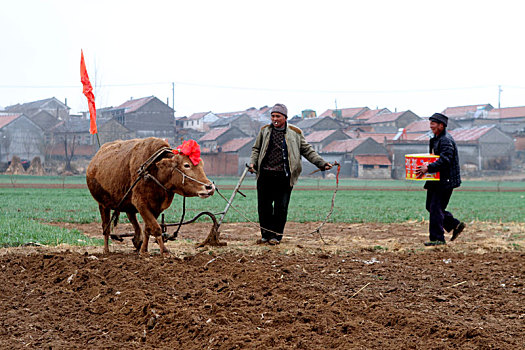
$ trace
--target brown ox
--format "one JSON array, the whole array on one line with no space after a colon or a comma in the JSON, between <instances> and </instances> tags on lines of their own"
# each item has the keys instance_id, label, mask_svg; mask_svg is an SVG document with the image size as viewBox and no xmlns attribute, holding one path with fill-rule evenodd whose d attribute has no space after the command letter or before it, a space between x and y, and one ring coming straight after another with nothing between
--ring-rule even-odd
<instances>
[{"instance_id":1,"label":"brown ox","mask_svg":"<svg viewBox=\"0 0 525 350\"><path fill-rule=\"evenodd\" d=\"M117 207L139 175L137 171L147 160L159 150L169 146L167 142L161 139L151 137L146 139L136 139L124 141L116 141L104 144L90 162L86 175L87 185L94 199L99 203L104 239L104 252L109 253L108 241L110 234L110 210L126 213L135 231L133 242L136 248L140 247L140 254L147 254L149 236L153 235L156 239L162 254L168 253L161 236L161 228L157 221L158 216L171 205L175 193L187 197L198 196L205 199L215 192L215 187L205 175L202 160L197 166L193 165L188 156L164 152L148 167L147 171L160 182L161 186L152 179L144 178L139 180L123 201L121 205ZM145 222L143 236L136 215L137 211Z\"/></svg>"}]
</instances>

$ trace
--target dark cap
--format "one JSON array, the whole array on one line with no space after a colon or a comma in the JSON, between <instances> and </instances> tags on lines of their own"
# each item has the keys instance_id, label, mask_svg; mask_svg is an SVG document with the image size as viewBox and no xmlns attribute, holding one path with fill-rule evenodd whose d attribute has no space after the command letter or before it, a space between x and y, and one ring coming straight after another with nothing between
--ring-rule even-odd
<instances>
[{"instance_id":1,"label":"dark cap","mask_svg":"<svg viewBox=\"0 0 525 350\"><path fill-rule=\"evenodd\" d=\"M271 113L275 113L273 112L279 113L287 117L287 107L283 104L278 103L273 106Z\"/></svg>"},{"instance_id":2,"label":"dark cap","mask_svg":"<svg viewBox=\"0 0 525 350\"><path fill-rule=\"evenodd\" d=\"M433 121L441 123L446 127L448 123L448 117L440 113L435 113L428 119L431 121Z\"/></svg>"}]
</instances>

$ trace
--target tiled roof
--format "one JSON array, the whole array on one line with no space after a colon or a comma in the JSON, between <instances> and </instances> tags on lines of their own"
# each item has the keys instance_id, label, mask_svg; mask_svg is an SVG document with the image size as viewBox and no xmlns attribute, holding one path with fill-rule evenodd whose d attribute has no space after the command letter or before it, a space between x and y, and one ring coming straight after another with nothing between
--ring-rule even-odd
<instances>
[{"instance_id":1,"label":"tiled roof","mask_svg":"<svg viewBox=\"0 0 525 350\"><path fill-rule=\"evenodd\" d=\"M231 112L215 113L218 117L227 117L238 116L244 114L246 114L253 119L259 120L265 114L269 114L271 107L265 106L262 107L258 109L254 107L252 107L246 110L242 111Z\"/></svg>"},{"instance_id":2,"label":"tiled roof","mask_svg":"<svg viewBox=\"0 0 525 350\"><path fill-rule=\"evenodd\" d=\"M16 114L10 113L0 113L0 129L7 125L18 118L24 114L21 113L14 113Z\"/></svg>"},{"instance_id":3,"label":"tiled roof","mask_svg":"<svg viewBox=\"0 0 525 350\"><path fill-rule=\"evenodd\" d=\"M356 107L354 108L345 108L339 109L337 110L342 112L341 113L342 118L347 119L353 119L361 113L364 113L369 110L368 107ZM328 109L319 116L320 117L332 117L333 115L334 110L332 109Z\"/></svg>"},{"instance_id":4,"label":"tiled roof","mask_svg":"<svg viewBox=\"0 0 525 350\"><path fill-rule=\"evenodd\" d=\"M53 102L55 102L69 110L71 108L65 105L65 104L54 97L50 98L49 98L41 100L24 103L6 107L6 110L13 112L18 112L30 110L39 109L45 107L48 103Z\"/></svg>"},{"instance_id":5,"label":"tiled roof","mask_svg":"<svg viewBox=\"0 0 525 350\"><path fill-rule=\"evenodd\" d=\"M53 127L61 121L48 112L44 110L41 111L33 115L30 119L42 129L47 130Z\"/></svg>"},{"instance_id":6,"label":"tiled roof","mask_svg":"<svg viewBox=\"0 0 525 350\"><path fill-rule=\"evenodd\" d=\"M388 140L393 140L396 135L396 133L360 133L359 136L361 138L365 138L369 137L373 139L377 142L379 143L383 143L386 136L387 141Z\"/></svg>"},{"instance_id":7,"label":"tiled roof","mask_svg":"<svg viewBox=\"0 0 525 350\"><path fill-rule=\"evenodd\" d=\"M354 136L355 137L365 138L369 137L373 139L377 142L383 144L385 137L387 141L396 139L395 138L395 136L399 133L374 133L363 132L359 133L355 133ZM422 135L422 133L407 133L406 136L405 140L414 140L418 138L418 137Z\"/></svg>"},{"instance_id":8,"label":"tiled roof","mask_svg":"<svg viewBox=\"0 0 525 350\"><path fill-rule=\"evenodd\" d=\"M483 125L483 126L468 128L461 128L449 131L455 141L465 141L478 140L482 136L488 132L496 126L492 125Z\"/></svg>"},{"instance_id":9,"label":"tiled roof","mask_svg":"<svg viewBox=\"0 0 525 350\"><path fill-rule=\"evenodd\" d=\"M54 132L61 133L88 133L90 129L90 119L71 119L68 121L63 121L57 124L50 129Z\"/></svg>"},{"instance_id":10,"label":"tiled roof","mask_svg":"<svg viewBox=\"0 0 525 350\"><path fill-rule=\"evenodd\" d=\"M453 118L456 117L465 116L470 113L473 114L477 111L479 107L485 107L490 106L487 104L481 104L477 105L460 106L452 107L447 107L442 113L449 117Z\"/></svg>"},{"instance_id":11,"label":"tiled roof","mask_svg":"<svg viewBox=\"0 0 525 350\"><path fill-rule=\"evenodd\" d=\"M525 106L521 106L523 107L514 107L500 108L494 109L489 112L488 113L487 119L501 119L516 118L525 117Z\"/></svg>"},{"instance_id":12,"label":"tiled roof","mask_svg":"<svg viewBox=\"0 0 525 350\"><path fill-rule=\"evenodd\" d=\"M199 139L200 142L205 141L212 141L216 140L216 139L230 129L227 127L223 128L213 128Z\"/></svg>"},{"instance_id":13,"label":"tiled roof","mask_svg":"<svg viewBox=\"0 0 525 350\"><path fill-rule=\"evenodd\" d=\"M386 155L356 155L355 158L359 164L365 165L391 165L391 162Z\"/></svg>"},{"instance_id":14,"label":"tiled roof","mask_svg":"<svg viewBox=\"0 0 525 350\"><path fill-rule=\"evenodd\" d=\"M393 121L397 120L400 116L407 112L405 111L401 111L403 112L389 113L379 114L366 120L366 123L372 124L375 123L380 123Z\"/></svg>"},{"instance_id":15,"label":"tiled roof","mask_svg":"<svg viewBox=\"0 0 525 350\"><path fill-rule=\"evenodd\" d=\"M205 112L193 113L189 118L188 116L188 120L198 120L202 118L211 112L207 111L209 112Z\"/></svg>"},{"instance_id":16,"label":"tiled roof","mask_svg":"<svg viewBox=\"0 0 525 350\"><path fill-rule=\"evenodd\" d=\"M115 108L125 108L125 113L130 113L135 111L143 106L155 98L154 96L150 96L148 97L140 98L127 101Z\"/></svg>"},{"instance_id":17,"label":"tiled roof","mask_svg":"<svg viewBox=\"0 0 525 350\"><path fill-rule=\"evenodd\" d=\"M227 126L234 122L238 119L241 118L242 115L234 115L236 116L231 116L227 117L223 116L212 123L209 125L214 128L218 127Z\"/></svg>"},{"instance_id":18,"label":"tiled roof","mask_svg":"<svg viewBox=\"0 0 525 350\"><path fill-rule=\"evenodd\" d=\"M361 114L354 119L358 120L367 120L377 115L387 113L392 113L386 108L381 108L383 109L368 110Z\"/></svg>"},{"instance_id":19,"label":"tiled roof","mask_svg":"<svg viewBox=\"0 0 525 350\"><path fill-rule=\"evenodd\" d=\"M366 138L362 138L360 139L337 140L336 140L332 142L323 148L323 153L342 153L351 152L365 141L366 141Z\"/></svg>"},{"instance_id":20,"label":"tiled roof","mask_svg":"<svg viewBox=\"0 0 525 350\"><path fill-rule=\"evenodd\" d=\"M481 126L468 128L460 128L448 131L455 141L472 141L479 140L479 138L488 132L496 126L494 125L485 125ZM428 140L432 135L430 132L420 136L415 140Z\"/></svg>"},{"instance_id":21,"label":"tiled roof","mask_svg":"<svg viewBox=\"0 0 525 350\"><path fill-rule=\"evenodd\" d=\"M303 119L295 124L300 128L302 129L306 129L311 127L315 125L320 122L323 118L319 117L315 118L313 118Z\"/></svg>"},{"instance_id":22,"label":"tiled roof","mask_svg":"<svg viewBox=\"0 0 525 350\"><path fill-rule=\"evenodd\" d=\"M311 133L305 137L306 141L310 143L315 142L320 142L322 141L337 131L338 130L322 130L320 131L316 131Z\"/></svg>"},{"instance_id":23,"label":"tiled roof","mask_svg":"<svg viewBox=\"0 0 525 350\"><path fill-rule=\"evenodd\" d=\"M407 133L418 132L427 132L429 129L429 120L427 119L422 119L424 120L415 121L407 125L405 129Z\"/></svg>"},{"instance_id":24,"label":"tiled roof","mask_svg":"<svg viewBox=\"0 0 525 350\"><path fill-rule=\"evenodd\" d=\"M248 137L246 138L236 138L231 140L227 142L222 145L222 152L236 152L247 144L253 142L254 138L252 137Z\"/></svg>"}]
</instances>

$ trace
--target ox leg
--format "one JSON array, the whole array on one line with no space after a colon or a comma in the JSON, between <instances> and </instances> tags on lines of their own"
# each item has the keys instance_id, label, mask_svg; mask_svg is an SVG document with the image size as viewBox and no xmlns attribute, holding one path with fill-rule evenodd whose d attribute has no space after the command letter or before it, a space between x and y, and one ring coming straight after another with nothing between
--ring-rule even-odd
<instances>
[{"instance_id":1,"label":"ox leg","mask_svg":"<svg viewBox=\"0 0 525 350\"><path fill-rule=\"evenodd\" d=\"M134 230L134 235L132 241L136 251L139 251L141 247L142 243L142 231L140 226L137 220L136 213L126 213L128 218L132 225Z\"/></svg>"},{"instance_id":2,"label":"ox leg","mask_svg":"<svg viewBox=\"0 0 525 350\"><path fill-rule=\"evenodd\" d=\"M104 253L107 254L109 253L109 239L111 228L109 224L111 216L110 215L110 209L99 204L99 209L101 216L103 233L104 237Z\"/></svg>"},{"instance_id":3,"label":"ox leg","mask_svg":"<svg viewBox=\"0 0 525 350\"><path fill-rule=\"evenodd\" d=\"M155 237L160 248L161 254L165 255L169 255L169 251L166 247L162 238L162 233L161 228L157 221L155 216L148 210L144 211L138 210L143 219L145 223L145 227L143 237L143 242L140 251L141 255L147 254L149 237L151 234Z\"/></svg>"}]
</instances>

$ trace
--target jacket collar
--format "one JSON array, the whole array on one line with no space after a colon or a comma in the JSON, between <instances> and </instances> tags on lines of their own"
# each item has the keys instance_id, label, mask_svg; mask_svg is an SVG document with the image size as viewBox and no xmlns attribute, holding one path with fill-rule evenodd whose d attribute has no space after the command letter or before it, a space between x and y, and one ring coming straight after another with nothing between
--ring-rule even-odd
<instances>
[{"instance_id":1,"label":"jacket collar","mask_svg":"<svg viewBox=\"0 0 525 350\"><path fill-rule=\"evenodd\" d=\"M284 127L282 129L278 129L273 125L275 124L270 123L271 128L277 130L282 130L286 132L288 129L288 124L286 120Z\"/></svg>"},{"instance_id":2,"label":"jacket collar","mask_svg":"<svg viewBox=\"0 0 525 350\"><path fill-rule=\"evenodd\" d=\"M447 134L446 127L440 134L436 136L437 135L433 135L432 139L439 139L443 137Z\"/></svg>"}]
</instances>

